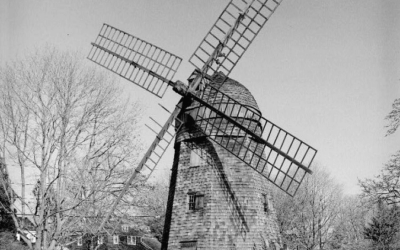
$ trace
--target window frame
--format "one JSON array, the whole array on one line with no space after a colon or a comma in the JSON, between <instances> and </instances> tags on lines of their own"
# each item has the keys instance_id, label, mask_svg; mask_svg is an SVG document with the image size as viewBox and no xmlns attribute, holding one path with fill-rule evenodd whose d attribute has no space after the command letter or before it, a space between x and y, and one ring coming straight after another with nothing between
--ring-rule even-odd
<instances>
[{"instance_id":1,"label":"window frame","mask_svg":"<svg viewBox=\"0 0 400 250\"><path fill-rule=\"evenodd\" d=\"M268 198L267 194L263 193L260 195L262 195L262 199L263 209L265 213L268 213L269 211Z\"/></svg>"},{"instance_id":2,"label":"window frame","mask_svg":"<svg viewBox=\"0 0 400 250\"><path fill-rule=\"evenodd\" d=\"M188 191L188 207L189 211L196 211L204 209L204 197L205 195L199 192Z\"/></svg>"},{"instance_id":3,"label":"window frame","mask_svg":"<svg viewBox=\"0 0 400 250\"><path fill-rule=\"evenodd\" d=\"M83 241L82 236L79 236L77 240L77 246L82 246L83 245Z\"/></svg>"},{"instance_id":4,"label":"window frame","mask_svg":"<svg viewBox=\"0 0 400 250\"><path fill-rule=\"evenodd\" d=\"M113 235L113 243L114 245L118 245L120 241L119 236L120 235Z\"/></svg>"},{"instance_id":5,"label":"window frame","mask_svg":"<svg viewBox=\"0 0 400 250\"><path fill-rule=\"evenodd\" d=\"M97 240L97 244L100 245L104 244L104 238L101 234L100 236L98 236Z\"/></svg>"},{"instance_id":6,"label":"window frame","mask_svg":"<svg viewBox=\"0 0 400 250\"><path fill-rule=\"evenodd\" d=\"M196 194L194 193L188 194L189 196L189 200L188 204L189 206L189 210L196 210Z\"/></svg>"},{"instance_id":7,"label":"window frame","mask_svg":"<svg viewBox=\"0 0 400 250\"><path fill-rule=\"evenodd\" d=\"M186 249L190 250L194 250L197 249L197 241L195 240L191 241L182 241L180 242L181 248L182 250Z\"/></svg>"},{"instance_id":8,"label":"window frame","mask_svg":"<svg viewBox=\"0 0 400 250\"><path fill-rule=\"evenodd\" d=\"M136 236L127 236L127 245L137 245L137 241Z\"/></svg>"},{"instance_id":9,"label":"window frame","mask_svg":"<svg viewBox=\"0 0 400 250\"><path fill-rule=\"evenodd\" d=\"M122 225L121 228L123 232L128 232L129 230L129 226L125 225Z\"/></svg>"},{"instance_id":10,"label":"window frame","mask_svg":"<svg viewBox=\"0 0 400 250\"><path fill-rule=\"evenodd\" d=\"M204 194L196 194L195 199L195 208L196 210L200 210L204 208Z\"/></svg>"},{"instance_id":11,"label":"window frame","mask_svg":"<svg viewBox=\"0 0 400 250\"><path fill-rule=\"evenodd\" d=\"M198 167L204 165L205 165L205 160L200 156L201 152L200 150L191 150L190 153L189 166L192 167Z\"/></svg>"}]
</instances>

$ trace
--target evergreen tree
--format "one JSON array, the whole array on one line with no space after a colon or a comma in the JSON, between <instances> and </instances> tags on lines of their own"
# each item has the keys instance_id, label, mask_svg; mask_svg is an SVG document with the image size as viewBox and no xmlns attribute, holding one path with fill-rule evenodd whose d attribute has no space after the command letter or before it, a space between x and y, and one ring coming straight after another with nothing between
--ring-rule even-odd
<instances>
[{"instance_id":1,"label":"evergreen tree","mask_svg":"<svg viewBox=\"0 0 400 250\"><path fill-rule=\"evenodd\" d=\"M373 245L376 249L383 250L387 250L391 249L392 244L394 244L397 239L399 231L400 223L400 212L399 208L395 205L389 207L380 200L378 203L376 215L372 219L372 220L364 229L364 234L365 238L371 240Z\"/></svg>"},{"instance_id":2,"label":"evergreen tree","mask_svg":"<svg viewBox=\"0 0 400 250\"><path fill-rule=\"evenodd\" d=\"M8 176L4 170L5 165L3 165L1 157L0 158L0 232L7 231L13 231L15 228L11 215L10 206L10 201L8 197L5 189L8 188Z\"/></svg>"}]
</instances>

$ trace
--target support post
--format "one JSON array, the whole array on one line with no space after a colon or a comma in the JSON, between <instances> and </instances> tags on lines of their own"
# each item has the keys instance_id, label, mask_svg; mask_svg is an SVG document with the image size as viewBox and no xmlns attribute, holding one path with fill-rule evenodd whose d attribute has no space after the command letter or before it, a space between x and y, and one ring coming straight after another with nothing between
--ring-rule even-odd
<instances>
[{"instance_id":1,"label":"support post","mask_svg":"<svg viewBox=\"0 0 400 250\"><path fill-rule=\"evenodd\" d=\"M168 248L169 235L171 223L173 206L174 197L178 171L179 160L180 152L180 148L181 142L177 142L174 147L175 151L174 156L174 160L172 168L169 191L168 199L167 204L165 220L162 239L162 243L161 250L167 250Z\"/></svg>"}]
</instances>

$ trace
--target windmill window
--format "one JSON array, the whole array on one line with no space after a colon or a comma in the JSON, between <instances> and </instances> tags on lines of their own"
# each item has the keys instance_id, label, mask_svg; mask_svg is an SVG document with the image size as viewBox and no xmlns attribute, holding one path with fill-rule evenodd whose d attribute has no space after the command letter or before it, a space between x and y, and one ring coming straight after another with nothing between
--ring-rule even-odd
<instances>
[{"instance_id":1,"label":"windmill window","mask_svg":"<svg viewBox=\"0 0 400 250\"><path fill-rule=\"evenodd\" d=\"M103 236L99 236L97 241L98 245L100 245L104 243L104 239Z\"/></svg>"},{"instance_id":2,"label":"windmill window","mask_svg":"<svg viewBox=\"0 0 400 250\"><path fill-rule=\"evenodd\" d=\"M134 236L128 236L127 239L127 244L130 245L136 245L136 237Z\"/></svg>"},{"instance_id":3,"label":"windmill window","mask_svg":"<svg viewBox=\"0 0 400 250\"><path fill-rule=\"evenodd\" d=\"M204 194L203 194L196 192L190 192L189 194L188 192L189 200L189 210L196 211L194 210L199 210L204 208Z\"/></svg>"},{"instance_id":4,"label":"windmill window","mask_svg":"<svg viewBox=\"0 0 400 250\"><path fill-rule=\"evenodd\" d=\"M189 210L195 210L195 206L196 196L195 194L189 194Z\"/></svg>"},{"instance_id":5,"label":"windmill window","mask_svg":"<svg viewBox=\"0 0 400 250\"><path fill-rule=\"evenodd\" d=\"M268 201L267 196L266 194L262 194L262 198L263 208L264 212L268 212Z\"/></svg>"},{"instance_id":6,"label":"windmill window","mask_svg":"<svg viewBox=\"0 0 400 250\"><path fill-rule=\"evenodd\" d=\"M77 244L78 246L82 246L82 237L80 237L82 236L78 237Z\"/></svg>"},{"instance_id":7,"label":"windmill window","mask_svg":"<svg viewBox=\"0 0 400 250\"><path fill-rule=\"evenodd\" d=\"M197 241L183 241L185 242L180 242L181 244L181 249L184 250L196 250L197 248Z\"/></svg>"},{"instance_id":8,"label":"windmill window","mask_svg":"<svg viewBox=\"0 0 400 250\"><path fill-rule=\"evenodd\" d=\"M190 156L190 167L194 167L199 166L204 164L204 160L203 159L200 155L201 155L201 150L192 150Z\"/></svg>"},{"instance_id":9,"label":"windmill window","mask_svg":"<svg viewBox=\"0 0 400 250\"><path fill-rule=\"evenodd\" d=\"M119 245L119 236L117 235L113 235L113 244L117 245L118 243Z\"/></svg>"}]
</instances>

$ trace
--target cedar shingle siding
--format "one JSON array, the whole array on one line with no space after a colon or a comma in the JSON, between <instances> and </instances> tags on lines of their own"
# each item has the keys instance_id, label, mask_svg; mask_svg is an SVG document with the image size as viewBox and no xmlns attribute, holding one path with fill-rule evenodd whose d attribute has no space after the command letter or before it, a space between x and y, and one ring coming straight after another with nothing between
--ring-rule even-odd
<instances>
[{"instance_id":1,"label":"cedar shingle siding","mask_svg":"<svg viewBox=\"0 0 400 250\"><path fill-rule=\"evenodd\" d=\"M178 173L173 207L168 249L172 250L179 249L202 249L206 250L215 249L221 250L239 249L243 250L252 249L273 249L281 242L276 214L269 197L270 189L270 183L247 165L205 136L193 125L186 123L183 128L177 135L177 142L181 142L179 158ZM221 86L220 76L215 75L215 87L243 104L258 110L257 104L250 92L238 82L229 79ZM189 209L189 197L190 193L200 193L204 195L203 202L203 209L197 210ZM199 152L205 158L206 164L191 165L191 155L193 150ZM213 133L223 141L228 141L215 130ZM268 204L268 212L264 211ZM250 120L248 126L253 125Z\"/></svg>"}]
</instances>

